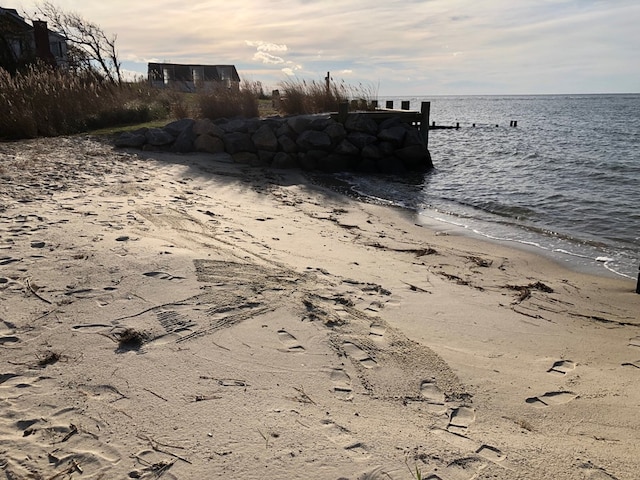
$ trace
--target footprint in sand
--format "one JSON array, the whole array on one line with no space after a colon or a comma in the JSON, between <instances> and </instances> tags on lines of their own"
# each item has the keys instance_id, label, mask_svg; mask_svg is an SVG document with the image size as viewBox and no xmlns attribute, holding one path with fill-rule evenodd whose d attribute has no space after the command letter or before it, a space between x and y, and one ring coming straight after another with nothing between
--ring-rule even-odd
<instances>
[{"instance_id":1,"label":"footprint in sand","mask_svg":"<svg viewBox=\"0 0 640 480\"><path fill-rule=\"evenodd\" d=\"M445 395L435 383L431 380L424 380L420 385L420 395L424 400L428 411L437 414L443 414L447 411L447 407L445 404Z\"/></svg>"},{"instance_id":2,"label":"footprint in sand","mask_svg":"<svg viewBox=\"0 0 640 480\"><path fill-rule=\"evenodd\" d=\"M525 400L526 403L531 405L537 408L543 408L554 405L558 405L565 404L577 398L577 395L571 392L567 391L555 391L553 392L548 392L540 396L536 397L530 397Z\"/></svg>"},{"instance_id":3,"label":"footprint in sand","mask_svg":"<svg viewBox=\"0 0 640 480\"><path fill-rule=\"evenodd\" d=\"M365 368L370 369L376 367L377 363L368 353L358 346L349 341L345 341L342 346L347 356L357 361Z\"/></svg>"},{"instance_id":4,"label":"footprint in sand","mask_svg":"<svg viewBox=\"0 0 640 480\"><path fill-rule=\"evenodd\" d=\"M359 458L368 454L368 449L363 443L356 440L348 429L337 424L333 420L326 419L322 420L323 432L330 440L340 446L348 452L359 456Z\"/></svg>"},{"instance_id":5,"label":"footprint in sand","mask_svg":"<svg viewBox=\"0 0 640 480\"><path fill-rule=\"evenodd\" d=\"M345 401L349 401L353 399L351 378L344 369L340 368L333 368L330 373L330 378L333 384L332 390L338 399Z\"/></svg>"},{"instance_id":6,"label":"footprint in sand","mask_svg":"<svg viewBox=\"0 0 640 480\"><path fill-rule=\"evenodd\" d=\"M17 336L15 336L15 325L0 319L0 345L11 344L20 342L22 340Z\"/></svg>"},{"instance_id":7,"label":"footprint in sand","mask_svg":"<svg viewBox=\"0 0 640 480\"><path fill-rule=\"evenodd\" d=\"M153 272L149 272L143 273L144 276L162 279L163 280L182 280L186 277L175 276L168 273L163 272L159 271L151 271Z\"/></svg>"},{"instance_id":8,"label":"footprint in sand","mask_svg":"<svg viewBox=\"0 0 640 480\"><path fill-rule=\"evenodd\" d=\"M0 257L0 266L3 266L8 265L15 262L19 262L21 260L15 258L4 256L5 257Z\"/></svg>"},{"instance_id":9,"label":"footprint in sand","mask_svg":"<svg viewBox=\"0 0 640 480\"><path fill-rule=\"evenodd\" d=\"M379 323L374 322L370 326L369 335L373 340L377 340L378 341L383 340L386 329L384 325Z\"/></svg>"},{"instance_id":10,"label":"footprint in sand","mask_svg":"<svg viewBox=\"0 0 640 480\"><path fill-rule=\"evenodd\" d=\"M476 417L475 409L468 406L462 406L453 409L450 414L447 430L454 433L464 433L473 422L475 421Z\"/></svg>"},{"instance_id":11,"label":"footprint in sand","mask_svg":"<svg viewBox=\"0 0 640 480\"><path fill-rule=\"evenodd\" d=\"M576 363L570 360L558 360L552 365L553 366L546 371L551 374L561 375L565 375L576 368Z\"/></svg>"},{"instance_id":12,"label":"footprint in sand","mask_svg":"<svg viewBox=\"0 0 640 480\"><path fill-rule=\"evenodd\" d=\"M292 335L284 329L280 329L277 333L280 340L285 346L289 352L305 352L305 347L301 346L296 337Z\"/></svg>"}]
</instances>

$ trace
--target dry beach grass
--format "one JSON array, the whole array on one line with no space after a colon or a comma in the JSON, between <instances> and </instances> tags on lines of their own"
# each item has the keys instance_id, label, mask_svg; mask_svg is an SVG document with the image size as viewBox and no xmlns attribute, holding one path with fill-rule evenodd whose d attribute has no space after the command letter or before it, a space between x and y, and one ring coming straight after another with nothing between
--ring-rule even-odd
<instances>
[{"instance_id":1,"label":"dry beach grass","mask_svg":"<svg viewBox=\"0 0 640 480\"><path fill-rule=\"evenodd\" d=\"M640 387L640 296L633 293L635 282L577 274L529 253L471 239L443 226L422 227L406 212L357 202L313 185L296 172L268 171L212 161L206 155L130 154L88 137L64 137L0 144L0 459L4 479L132 478L310 478L471 480L476 479L635 479L640 465Z\"/></svg>"}]
</instances>

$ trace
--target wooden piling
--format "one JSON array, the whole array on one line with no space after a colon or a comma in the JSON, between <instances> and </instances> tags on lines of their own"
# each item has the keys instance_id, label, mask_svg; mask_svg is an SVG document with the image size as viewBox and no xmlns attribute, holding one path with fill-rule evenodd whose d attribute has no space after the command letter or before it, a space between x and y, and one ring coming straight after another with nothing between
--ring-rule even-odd
<instances>
[{"instance_id":1,"label":"wooden piling","mask_svg":"<svg viewBox=\"0 0 640 480\"><path fill-rule=\"evenodd\" d=\"M420 128L420 132L423 138L426 147L428 148L429 134L430 107L430 102L421 102L421 113Z\"/></svg>"},{"instance_id":2,"label":"wooden piling","mask_svg":"<svg viewBox=\"0 0 640 480\"><path fill-rule=\"evenodd\" d=\"M348 114L349 106L348 102L343 102L339 104L338 118L338 122L343 124L346 122Z\"/></svg>"},{"instance_id":3,"label":"wooden piling","mask_svg":"<svg viewBox=\"0 0 640 480\"><path fill-rule=\"evenodd\" d=\"M637 279L636 293L639 294L640 294L640 267L639 265L638 281Z\"/></svg>"},{"instance_id":4,"label":"wooden piling","mask_svg":"<svg viewBox=\"0 0 640 480\"><path fill-rule=\"evenodd\" d=\"M402 101L401 104L401 109L404 110L409 110L410 108L410 101Z\"/></svg>"}]
</instances>

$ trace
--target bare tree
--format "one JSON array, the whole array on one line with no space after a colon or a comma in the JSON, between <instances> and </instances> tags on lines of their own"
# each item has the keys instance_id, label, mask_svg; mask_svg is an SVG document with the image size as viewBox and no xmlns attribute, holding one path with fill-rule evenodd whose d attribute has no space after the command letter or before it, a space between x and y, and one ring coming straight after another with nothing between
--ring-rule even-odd
<instances>
[{"instance_id":1,"label":"bare tree","mask_svg":"<svg viewBox=\"0 0 640 480\"><path fill-rule=\"evenodd\" d=\"M102 76L110 82L118 85L122 84L121 67L115 46L117 35L108 37L98 25L85 19L76 12L65 12L51 2L46 1L36 6L36 16L42 16L48 23L50 28L64 36L69 44L70 64L73 68L84 69L89 69Z\"/></svg>"}]
</instances>

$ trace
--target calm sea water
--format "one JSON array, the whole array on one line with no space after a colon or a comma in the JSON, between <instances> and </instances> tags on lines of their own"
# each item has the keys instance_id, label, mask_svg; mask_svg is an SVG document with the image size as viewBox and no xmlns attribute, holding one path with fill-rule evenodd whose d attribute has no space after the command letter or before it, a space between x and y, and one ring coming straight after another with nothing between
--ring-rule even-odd
<instances>
[{"instance_id":1,"label":"calm sea water","mask_svg":"<svg viewBox=\"0 0 640 480\"><path fill-rule=\"evenodd\" d=\"M636 279L640 262L640 94L613 95L467 96L439 96L427 98L397 98L393 100L411 100L411 109L419 110L421 101L431 101L431 119L440 125L460 123L460 130L431 130L429 138L429 147L436 170L424 177L408 179L352 176L348 179L359 193L417 210L426 223L435 221L454 224L484 236L531 246L573 267L598 273L610 272ZM512 120L517 120L517 128L509 127Z\"/></svg>"}]
</instances>

